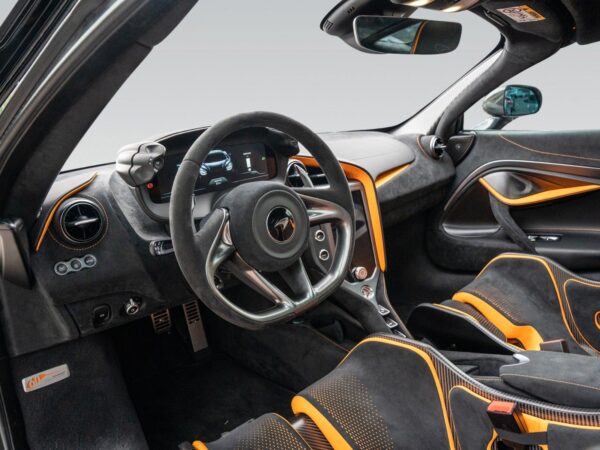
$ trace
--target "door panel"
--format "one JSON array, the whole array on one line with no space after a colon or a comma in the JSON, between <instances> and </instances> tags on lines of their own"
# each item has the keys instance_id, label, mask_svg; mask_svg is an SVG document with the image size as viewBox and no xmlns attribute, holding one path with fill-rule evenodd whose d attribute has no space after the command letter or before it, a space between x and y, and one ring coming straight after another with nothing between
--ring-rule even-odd
<instances>
[{"instance_id":1,"label":"door panel","mask_svg":"<svg viewBox=\"0 0 600 450\"><path fill-rule=\"evenodd\" d=\"M536 133L512 132L484 132L477 134L475 144L467 156L457 167L457 176L447 202L437 213L427 235L428 252L435 263L449 270L477 272L492 258L503 251L523 251L499 225L492 212L491 201L498 201L508 206L513 220L534 242L537 253L551 258L573 270L592 272L600 271L600 167L600 132Z\"/></svg>"}]
</instances>

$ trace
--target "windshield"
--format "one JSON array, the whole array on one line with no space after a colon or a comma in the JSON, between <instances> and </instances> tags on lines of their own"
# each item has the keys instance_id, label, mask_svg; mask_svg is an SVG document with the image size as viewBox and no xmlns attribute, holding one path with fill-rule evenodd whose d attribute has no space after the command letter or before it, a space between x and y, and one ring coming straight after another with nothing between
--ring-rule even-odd
<instances>
[{"instance_id":1,"label":"windshield","mask_svg":"<svg viewBox=\"0 0 600 450\"><path fill-rule=\"evenodd\" d=\"M166 40L156 47L122 87L84 137L65 165L64 170L112 162L120 146L166 132L209 125L236 113L259 110L272 111L288 115L304 123L316 131L333 131L376 128L398 124L419 110L483 58L498 43L499 35L496 29L472 13L447 14L418 10L413 17L457 21L463 23L463 38L457 50L449 54L429 56L363 54L319 30L320 20L339 0L306 0L295 2L278 0L232 1L209 0L198 4Z\"/></svg>"}]
</instances>

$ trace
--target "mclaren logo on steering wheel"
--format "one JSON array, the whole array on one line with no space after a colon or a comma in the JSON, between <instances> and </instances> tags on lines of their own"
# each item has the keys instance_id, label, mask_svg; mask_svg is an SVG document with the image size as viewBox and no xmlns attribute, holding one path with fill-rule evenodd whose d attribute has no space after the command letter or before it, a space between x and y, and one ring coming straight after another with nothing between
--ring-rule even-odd
<instances>
[{"instance_id":1,"label":"mclaren logo on steering wheel","mask_svg":"<svg viewBox=\"0 0 600 450\"><path fill-rule=\"evenodd\" d=\"M276 241L281 243L289 241L295 233L296 223L292 214L286 207L277 207L270 212L267 219L267 228L270 236Z\"/></svg>"}]
</instances>

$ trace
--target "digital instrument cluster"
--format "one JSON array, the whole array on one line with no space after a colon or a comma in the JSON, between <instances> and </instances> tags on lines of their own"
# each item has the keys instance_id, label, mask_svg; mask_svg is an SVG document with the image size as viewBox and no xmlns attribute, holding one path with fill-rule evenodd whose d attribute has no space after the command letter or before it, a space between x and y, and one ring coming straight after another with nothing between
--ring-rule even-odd
<instances>
[{"instance_id":1,"label":"digital instrument cluster","mask_svg":"<svg viewBox=\"0 0 600 450\"><path fill-rule=\"evenodd\" d=\"M211 151L200 166L198 177L195 188L195 195L226 189L244 182L271 178L275 177L275 163L273 154L270 148L262 143L237 144L223 145ZM185 154L184 152L167 153L164 160L164 166L147 186L152 201L156 203L165 203L169 202L175 177Z\"/></svg>"}]
</instances>

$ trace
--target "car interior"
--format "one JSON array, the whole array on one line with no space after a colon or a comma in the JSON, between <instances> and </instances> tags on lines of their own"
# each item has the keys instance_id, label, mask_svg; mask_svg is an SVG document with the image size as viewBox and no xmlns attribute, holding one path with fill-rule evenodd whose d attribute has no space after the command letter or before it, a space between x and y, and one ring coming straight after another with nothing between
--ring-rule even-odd
<instances>
[{"instance_id":1,"label":"car interior","mask_svg":"<svg viewBox=\"0 0 600 450\"><path fill-rule=\"evenodd\" d=\"M507 83L511 78L572 46L587 46L600 41L600 2L573 0L345 0L313 20L323 33L349 51L413 58L451 53L458 47L463 29L451 13L467 12L497 29L501 40L475 67L402 124L385 128L320 133L279 112L241 112L217 122L123 143L113 163L63 170L65 161L110 100L151 51L177 27L197 1L20 1L0 29L0 232L0 441L4 449L463 449L531 449L574 450L600 447L600 131L521 131L506 126L541 109L543 92L534 86ZM469 129L464 115L474 104L489 116L485 123ZM419 19L420 14L434 11L448 20Z\"/></svg>"}]
</instances>

